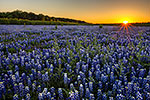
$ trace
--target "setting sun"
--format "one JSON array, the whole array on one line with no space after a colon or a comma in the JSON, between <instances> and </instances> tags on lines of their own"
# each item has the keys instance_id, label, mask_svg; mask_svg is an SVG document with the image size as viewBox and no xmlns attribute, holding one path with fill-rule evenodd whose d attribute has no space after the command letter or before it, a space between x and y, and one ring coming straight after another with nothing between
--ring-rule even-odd
<instances>
[{"instance_id":1,"label":"setting sun","mask_svg":"<svg viewBox=\"0 0 150 100\"><path fill-rule=\"evenodd\" d=\"M129 22L127 21L123 21L124 24L127 24Z\"/></svg>"}]
</instances>

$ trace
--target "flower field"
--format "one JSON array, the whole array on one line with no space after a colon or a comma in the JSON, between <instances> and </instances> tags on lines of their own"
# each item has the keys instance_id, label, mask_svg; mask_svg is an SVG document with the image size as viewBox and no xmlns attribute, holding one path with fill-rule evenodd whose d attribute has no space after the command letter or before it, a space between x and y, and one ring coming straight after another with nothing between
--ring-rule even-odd
<instances>
[{"instance_id":1,"label":"flower field","mask_svg":"<svg viewBox=\"0 0 150 100\"><path fill-rule=\"evenodd\" d=\"M0 25L0 100L150 100L150 27L133 27L132 30L126 31L122 30L118 31L120 27L116 26L104 26L103 28L99 28L99 26L46 26L39 25L37 26L30 25Z\"/></svg>"}]
</instances>

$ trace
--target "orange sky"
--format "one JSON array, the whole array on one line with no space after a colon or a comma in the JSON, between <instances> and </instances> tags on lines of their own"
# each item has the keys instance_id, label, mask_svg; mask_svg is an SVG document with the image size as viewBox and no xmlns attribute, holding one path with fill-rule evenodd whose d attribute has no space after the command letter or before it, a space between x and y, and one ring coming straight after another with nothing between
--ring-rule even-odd
<instances>
[{"instance_id":1,"label":"orange sky","mask_svg":"<svg viewBox=\"0 0 150 100\"><path fill-rule=\"evenodd\" d=\"M83 20L92 23L120 23L126 20L129 22L150 22L150 0L0 0L0 10L1 12L6 11L12 11L17 9L25 11L33 12L38 14L41 13L51 16L60 17L72 18L74 19Z\"/></svg>"}]
</instances>

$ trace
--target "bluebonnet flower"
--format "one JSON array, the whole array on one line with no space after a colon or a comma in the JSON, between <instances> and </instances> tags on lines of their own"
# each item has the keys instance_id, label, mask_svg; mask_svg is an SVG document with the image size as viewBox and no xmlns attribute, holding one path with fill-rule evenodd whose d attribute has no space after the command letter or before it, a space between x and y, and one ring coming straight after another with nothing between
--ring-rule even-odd
<instances>
[{"instance_id":1,"label":"bluebonnet flower","mask_svg":"<svg viewBox=\"0 0 150 100\"><path fill-rule=\"evenodd\" d=\"M90 99L88 100L95 100L94 94L90 94Z\"/></svg>"},{"instance_id":2,"label":"bluebonnet flower","mask_svg":"<svg viewBox=\"0 0 150 100\"><path fill-rule=\"evenodd\" d=\"M114 100L114 98L113 97L109 97L109 100Z\"/></svg>"},{"instance_id":3,"label":"bluebonnet flower","mask_svg":"<svg viewBox=\"0 0 150 100\"><path fill-rule=\"evenodd\" d=\"M95 70L100 70L100 64L97 64L95 68L97 69Z\"/></svg>"},{"instance_id":4,"label":"bluebonnet flower","mask_svg":"<svg viewBox=\"0 0 150 100\"><path fill-rule=\"evenodd\" d=\"M7 74L10 76L12 76L13 73L12 70L8 70L10 71L7 71Z\"/></svg>"},{"instance_id":5,"label":"bluebonnet flower","mask_svg":"<svg viewBox=\"0 0 150 100\"><path fill-rule=\"evenodd\" d=\"M82 98L84 94L84 88L82 84L80 84L79 88L79 92L80 98Z\"/></svg>"},{"instance_id":6,"label":"bluebonnet flower","mask_svg":"<svg viewBox=\"0 0 150 100\"><path fill-rule=\"evenodd\" d=\"M21 59L21 66L24 66L24 56L22 56Z\"/></svg>"},{"instance_id":7,"label":"bluebonnet flower","mask_svg":"<svg viewBox=\"0 0 150 100\"><path fill-rule=\"evenodd\" d=\"M139 76L140 77L142 77L143 78L145 73L145 69L140 69Z\"/></svg>"},{"instance_id":8,"label":"bluebonnet flower","mask_svg":"<svg viewBox=\"0 0 150 100\"><path fill-rule=\"evenodd\" d=\"M114 74L115 73L111 72L110 77L110 82L113 83L115 79Z\"/></svg>"},{"instance_id":9,"label":"bluebonnet flower","mask_svg":"<svg viewBox=\"0 0 150 100\"><path fill-rule=\"evenodd\" d=\"M102 89L102 85L103 85L101 81L98 82L98 86L101 90Z\"/></svg>"},{"instance_id":10,"label":"bluebonnet flower","mask_svg":"<svg viewBox=\"0 0 150 100\"><path fill-rule=\"evenodd\" d=\"M17 84L14 84L13 90L14 88L14 92L16 95L19 91L19 88Z\"/></svg>"},{"instance_id":11,"label":"bluebonnet flower","mask_svg":"<svg viewBox=\"0 0 150 100\"><path fill-rule=\"evenodd\" d=\"M45 81L48 81L49 79L49 77L48 72L45 72Z\"/></svg>"},{"instance_id":12,"label":"bluebonnet flower","mask_svg":"<svg viewBox=\"0 0 150 100\"><path fill-rule=\"evenodd\" d=\"M112 94L112 91L108 91L107 94L108 97L114 96Z\"/></svg>"},{"instance_id":13,"label":"bluebonnet flower","mask_svg":"<svg viewBox=\"0 0 150 100\"><path fill-rule=\"evenodd\" d=\"M34 75L32 74L30 74L30 79L33 80L34 80Z\"/></svg>"},{"instance_id":14,"label":"bluebonnet flower","mask_svg":"<svg viewBox=\"0 0 150 100\"><path fill-rule=\"evenodd\" d=\"M32 79L28 78L28 86L31 86L32 84L31 80Z\"/></svg>"},{"instance_id":15,"label":"bluebonnet flower","mask_svg":"<svg viewBox=\"0 0 150 100\"><path fill-rule=\"evenodd\" d=\"M142 87L144 87L147 82L147 79L145 78L143 78L143 82Z\"/></svg>"},{"instance_id":16,"label":"bluebonnet flower","mask_svg":"<svg viewBox=\"0 0 150 100\"><path fill-rule=\"evenodd\" d=\"M94 66L91 66L91 72L93 73L95 69Z\"/></svg>"},{"instance_id":17,"label":"bluebonnet flower","mask_svg":"<svg viewBox=\"0 0 150 100\"><path fill-rule=\"evenodd\" d=\"M42 90L40 84L37 88L38 93L40 93Z\"/></svg>"},{"instance_id":18,"label":"bluebonnet flower","mask_svg":"<svg viewBox=\"0 0 150 100\"><path fill-rule=\"evenodd\" d=\"M89 88L86 88L85 95L86 98L89 98L90 97L90 93Z\"/></svg>"},{"instance_id":19,"label":"bluebonnet flower","mask_svg":"<svg viewBox=\"0 0 150 100\"><path fill-rule=\"evenodd\" d=\"M25 96L24 95L24 87L23 83L19 83L19 92L21 97Z\"/></svg>"},{"instance_id":20,"label":"bluebonnet flower","mask_svg":"<svg viewBox=\"0 0 150 100\"><path fill-rule=\"evenodd\" d=\"M46 66L49 70L50 66L49 61L47 59L46 61Z\"/></svg>"},{"instance_id":21,"label":"bluebonnet flower","mask_svg":"<svg viewBox=\"0 0 150 100\"><path fill-rule=\"evenodd\" d=\"M123 63L126 64L127 64L128 60L124 57L123 58Z\"/></svg>"},{"instance_id":22,"label":"bluebonnet flower","mask_svg":"<svg viewBox=\"0 0 150 100\"><path fill-rule=\"evenodd\" d=\"M76 89L74 94L75 96L75 100L79 100L79 93Z\"/></svg>"},{"instance_id":23,"label":"bluebonnet flower","mask_svg":"<svg viewBox=\"0 0 150 100\"><path fill-rule=\"evenodd\" d=\"M82 65L82 71L85 73L87 70L86 65Z\"/></svg>"},{"instance_id":24,"label":"bluebonnet flower","mask_svg":"<svg viewBox=\"0 0 150 100\"><path fill-rule=\"evenodd\" d=\"M150 82L150 76L149 74L146 78L148 82L149 84Z\"/></svg>"},{"instance_id":25,"label":"bluebonnet flower","mask_svg":"<svg viewBox=\"0 0 150 100\"><path fill-rule=\"evenodd\" d=\"M113 85L112 91L115 95L117 88L117 87L114 83Z\"/></svg>"},{"instance_id":26,"label":"bluebonnet flower","mask_svg":"<svg viewBox=\"0 0 150 100\"><path fill-rule=\"evenodd\" d=\"M47 92L48 92L47 88L44 88L43 92L42 93L45 100L47 97Z\"/></svg>"},{"instance_id":27,"label":"bluebonnet flower","mask_svg":"<svg viewBox=\"0 0 150 100\"><path fill-rule=\"evenodd\" d=\"M130 99L131 100L136 100L135 97L132 96Z\"/></svg>"},{"instance_id":28,"label":"bluebonnet flower","mask_svg":"<svg viewBox=\"0 0 150 100\"><path fill-rule=\"evenodd\" d=\"M80 63L78 62L77 61L75 70L78 75L80 68Z\"/></svg>"},{"instance_id":29,"label":"bluebonnet flower","mask_svg":"<svg viewBox=\"0 0 150 100\"><path fill-rule=\"evenodd\" d=\"M4 85L4 82L0 82L0 97L1 97L3 93L5 96L6 90L6 89Z\"/></svg>"},{"instance_id":30,"label":"bluebonnet flower","mask_svg":"<svg viewBox=\"0 0 150 100\"><path fill-rule=\"evenodd\" d=\"M105 93L102 95L102 100L107 100L107 97Z\"/></svg>"},{"instance_id":31,"label":"bluebonnet flower","mask_svg":"<svg viewBox=\"0 0 150 100\"><path fill-rule=\"evenodd\" d=\"M74 86L72 82L70 85L70 90L73 91L74 90Z\"/></svg>"},{"instance_id":32,"label":"bluebonnet flower","mask_svg":"<svg viewBox=\"0 0 150 100\"><path fill-rule=\"evenodd\" d=\"M47 99L50 100L51 100L51 93L49 92L47 92Z\"/></svg>"},{"instance_id":33,"label":"bluebonnet flower","mask_svg":"<svg viewBox=\"0 0 150 100\"><path fill-rule=\"evenodd\" d=\"M121 94L117 94L116 99L117 100L124 100L124 96Z\"/></svg>"},{"instance_id":34,"label":"bluebonnet flower","mask_svg":"<svg viewBox=\"0 0 150 100\"><path fill-rule=\"evenodd\" d=\"M78 82L76 80L74 83L75 87L79 86L78 85Z\"/></svg>"},{"instance_id":35,"label":"bluebonnet flower","mask_svg":"<svg viewBox=\"0 0 150 100\"><path fill-rule=\"evenodd\" d=\"M53 93L53 97L56 98L56 93Z\"/></svg>"},{"instance_id":36,"label":"bluebonnet flower","mask_svg":"<svg viewBox=\"0 0 150 100\"><path fill-rule=\"evenodd\" d=\"M54 59L54 66L57 66L57 61L58 60ZM60 64L60 59L59 62Z\"/></svg>"},{"instance_id":37,"label":"bluebonnet flower","mask_svg":"<svg viewBox=\"0 0 150 100\"><path fill-rule=\"evenodd\" d=\"M46 55L46 59L50 58L49 57L49 52L46 52L45 55Z\"/></svg>"},{"instance_id":38,"label":"bluebonnet flower","mask_svg":"<svg viewBox=\"0 0 150 100\"><path fill-rule=\"evenodd\" d=\"M139 77L138 82L142 85L143 82L143 78L141 77Z\"/></svg>"},{"instance_id":39,"label":"bluebonnet flower","mask_svg":"<svg viewBox=\"0 0 150 100\"><path fill-rule=\"evenodd\" d=\"M40 71L38 71L37 74L38 78L37 79L41 80L42 79L42 75Z\"/></svg>"},{"instance_id":40,"label":"bluebonnet flower","mask_svg":"<svg viewBox=\"0 0 150 100\"><path fill-rule=\"evenodd\" d=\"M25 65L25 69L28 70L30 67L30 63L29 65L26 61Z\"/></svg>"},{"instance_id":41,"label":"bluebonnet flower","mask_svg":"<svg viewBox=\"0 0 150 100\"><path fill-rule=\"evenodd\" d=\"M136 99L139 100L143 100L142 94L138 91L136 94Z\"/></svg>"},{"instance_id":42,"label":"bluebonnet flower","mask_svg":"<svg viewBox=\"0 0 150 100\"><path fill-rule=\"evenodd\" d=\"M137 78L136 79L135 75L131 76L131 78L132 82L136 82ZM126 77L126 81L127 83L127 79ZM124 80L125 80L125 79L124 78Z\"/></svg>"},{"instance_id":43,"label":"bluebonnet flower","mask_svg":"<svg viewBox=\"0 0 150 100\"><path fill-rule=\"evenodd\" d=\"M65 84L69 83L67 82L68 80L67 73L64 73L64 84Z\"/></svg>"},{"instance_id":44,"label":"bluebonnet flower","mask_svg":"<svg viewBox=\"0 0 150 100\"><path fill-rule=\"evenodd\" d=\"M52 94L55 93L55 88L53 87L52 86L50 90L52 91L50 91Z\"/></svg>"},{"instance_id":45,"label":"bluebonnet flower","mask_svg":"<svg viewBox=\"0 0 150 100\"><path fill-rule=\"evenodd\" d=\"M122 58L122 54L120 52L118 55L119 60L120 59Z\"/></svg>"},{"instance_id":46,"label":"bluebonnet flower","mask_svg":"<svg viewBox=\"0 0 150 100\"><path fill-rule=\"evenodd\" d=\"M86 77L84 73L81 71L79 73L82 79Z\"/></svg>"},{"instance_id":47,"label":"bluebonnet flower","mask_svg":"<svg viewBox=\"0 0 150 100\"><path fill-rule=\"evenodd\" d=\"M70 57L68 57L67 61L69 64L71 60Z\"/></svg>"},{"instance_id":48,"label":"bluebonnet flower","mask_svg":"<svg viewBox=\"0 0 150 100\"><path fill-rule=\"evenodd\" d=\"M150 93L147 93L146 96L146 100L150 100Z\"/></svg>"},{"instance_id":49,"label":"bluebonnet flower","mask_svg":"<svg viewBox=\"0 0 150 100\"><path fill-rule=\"evenodd\" d=\"M41 64L38 64L38 66L37 70L40 71L42 70L42 68Z\"/></svg>"},{"instance_id":50,"label":"bluebonnet flower","mask_svg":"<svg viewBox=\"0 0 150 100\"><path fill-rule=\"evenodd\" d=\"M30 100L31 97L29 93L27 94L26 95L26 100Z\"/></svg>"},{"instance_id":51,"label":"bluebonnet flower","mask_svg":"<svg viewBox=\"0 0 150 100\"><path fill-rule=\"evenodd\" d=\"M87 59L87 64L91 63L91 58L89 56Z\"/></svg>"},{"instance_id":52,"label":"bluebonnet flower","mask_svg":"<svg viewBox=\"0 0 150 100\"><path fill-rule=\"evenodd\" d=\"M134 83L133 86L133 94L137 93L138 89L138 87L137 83Z\"/></svg>"},{"instance_id":53,"label":"bluebonnet flower","mask_svg":"<svg viewBox=\"0 0 150 100\"><path fill-rule=\"evenodd\" d=\"M92 77L92 73L89 69L89 77Z\"/></svg>"},{"instance_id":54,"label":"bluebonnet flower","mask_svg":"<svg viewBox=\"0 0 150 100\"><path fill-rule=\"evenodd\" d=\"M100 78L100 70L98 68L95 72L96 80L98 80L99 82Z\"/></svg>"},{"instance_id":55,"label":"bluebonnet flower","mask_svg":"<svg viewBox=\"0 0 150 100\"><path fill-rule=\"evenodd\" d=\"M84 84L85 88L88 88L89 85L90 84L86 83Z\"/></svg>"},{"instance_id":56,"label":"bluebonnet flower","mask_svg":"<svg viewBox=\"0 0 150 100\"><path fill-rule=\"evenodd\" d=\"M104 84L105 83L108 81L108 76L106 74L106 77L103 73L101 76L101 80Z\"/></svg>"},{"instance_id":57,"label":"bluebonnet flower","mask_svg":"<svg viewBox=\"0 0 150 100\"><path fill-rule=\"evenodd\" d=\"M15 67L15 72L19 71L19 68L16 64Z\"/></svg>"},{"instance_id":58,"label":"bluebonnet flower","mask_svg":"<svg viewBox=\"0 0 150 100\"><path fill-rule=\"evenodd\" d=\"M69 94L69 99L71 100L75 100L75 93L72 91L70 91Z\"/></svg>"},{"instance_id":59,"label":"bluebonnet flower","mask_svg":"<svg viewBox=\"0 0 150 100\"><path fill-rule=\"evenodd\" d=\"M134 75L136 75L136 72L134 67L131 68L131 69Z\"/></svg>"},{"instance_id":60,"label":"bluebonnet flower","mask_svg":"<svg viewBox=\"0 0 150 100\"><path fill-rule=\"evenodd\" d=\"M77 80L80 81L81 80L81 76L79 75L78 74Z\"/></svg>"},{"instance_id":61,"label":"bluebonnet flower","mask_svg":"<svg viewBox=\"0 0 150 100\"><path fill-rule=\"evenodd\" d=\"M58 94L60 99L64 99L62 89L60 88L58 88Z\"/></svg>"},{"instance_id":62,"label":"bluebonnet flower","mask_svg":"<svg viewBox=\"0 0 150 100\"><path fill-rule=\"evenodd\" d=\"M58 61L59 64L62 64L61 58L59 58Z\"/></svg>"},{"instance_id":63,"label":"bluebonnet flower","mask_svg":"<svg viewBox=\"0 0 150 100\"><path fill-rule=\"evenodd\" d=\"M89 87L91 93L93 90L93 82L89 82Z\"/></svg>"},{"instance_id":64,"label":"bluebonnet flower","mask_svg":"<svg viewBox=\"0 0 150 100\"><path fill-rule=\"evenodd\" d=\"M127 99L129 99L129 98L131 94L130 95L130 90L126 85L125 90L125 94Z\"/></svg>"},{"instance_id":65,"label":"bluebonnet flower","mask_svg":"<svg viewBox=\"0 0 150 100\"><path fill-rule=\"evenodd\" d=\"M34 82L32 85L32 92L34 92L36 88L36 86Z\"/></svg>"},{"instance_id":66,"label":"bluebonnet flower","mask_svg":"<svg viewBox=\"0 0 150 100\"><path fill-rule=\"evenodd\" d=\"M133 83L129 82L128 85L128 91L131 95L132 91Z\"/></svg>"},{"instance_id":67,"label":"bluebonnet flower","mask_svg":"<svg viewBox=\"0 0 150 100\"><path fill-rule=\"evenodd\" d=\"M16 93L13 97L13 100L19 100L19 98L17 94Z\"/></svg>"},{"instance_id":68,"label":"bluebonnet flower","mask_svg":"<svg viewBox=\"0 0 150 100\"><path fill-rule=\"evenodd\" d=\"M19 84L20 78L18 70L15 74L15 78L16 82L18 82Z\"/></svg>"},{"instance_id":69,"label":"bluebonnet flower","mask_svg":"<svg viewBox=\"0 0 150 100\"><path fill-rule=\"evenodd\" d=\"M42 93L39 93L38 98L40 100L44 100L43 95Z\"/></svg>"},{"instance_id":70,"label":"bluebonnet flower","mask_svg":"<svg viewBox=\"0 0 150 100\"><path fill-rule=\"evenodd\" d=\"M52 63L50 66L50 73L53 73L54 67Z\"/></svg>"},{"instance_id":71,"label":"bluebonnet flower","mask_svg":"<svg viewBox=\"0 0 150 100\"><path fill-rule=\"evenodd\" d=\"M36 74L37 74L36 69L31 69L33 76L33 80L35 78Z\"/></svg>"},{"instance_id":72,"label":"bluebonnet flower","mask_svg":"<svg viewBox=\"0 0 150 100\"><path fill-rule=\"evenodd\" d=\"M46 82L46 79L45 74L42 74L42 81L45 82Z\"/></svg>"},{"instance_id":73,"label":"bluebonnet flower","mask_svg":"<svg viewBox=\"0 0 150 100\"><path fill-rule=\"evenodd\" d=\"M30 91L28 86L25 86L25 91L24 89L25 94L29 93Z\"/></svg>"},{"instance_id":74,"label":"bluebonnet flower","mask_svg":"<svg viewBox=\"0 0 150 100\"><path fill-rule=\"evenodd\" d=\"M72 79L68 78L68 84L70 84L71 80Z\"/></svg>"},{"instance_id":75,"label":"bluebonnet flower","mask_svg":"<svg viewBox=\"0 0 150 100\"><path fill-rule=\"evenodd\" d=\"M107 67L107 74L110 74L110 69L111 68Z\"/></svg>"},{"instance_id":76,"label":"bluebonnet flower","mask_svg":"<svg viewBox=\"0 0 150 100\"><path fill-rule=\"evenodd\" d=\"M145 90L148 92L150 92L150 87L149 83L146 83L145 86Z\"/></svg>"}]
</instances>

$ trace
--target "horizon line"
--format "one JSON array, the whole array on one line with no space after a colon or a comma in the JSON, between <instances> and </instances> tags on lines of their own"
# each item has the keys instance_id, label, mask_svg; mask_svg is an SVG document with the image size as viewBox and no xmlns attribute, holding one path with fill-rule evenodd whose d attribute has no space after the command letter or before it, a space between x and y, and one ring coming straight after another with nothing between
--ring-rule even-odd
<instances>
[{"instance_id":1,"label":"horizon line","mask_svg":"<svg viewBox=\"0 0 150 100\"><path fill-rule=\"evenodd\" d=\"M4 12L4 13L8 12L19 11L31 13L38 14L36 15L43 14L45 16L53 17L60 18L64 18L76 20L83 21L90 24L121 24L124 22L106 22L100 23L102 22L95 22L97 23L93 22L90 22L85 20L73 18L62 16L57 16L53 15L51 16L48 14L41 13L37 13L33 11L30 11L18 9L15 9L11 11L0 11L0 12ZM150 23L150 21L145 21L147 22L143 21L138 21L134 22L127 22L131 24L140 23Z\"/></svg>"}]
</instances>

